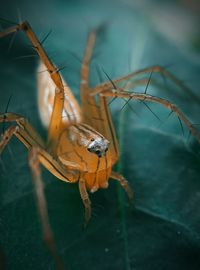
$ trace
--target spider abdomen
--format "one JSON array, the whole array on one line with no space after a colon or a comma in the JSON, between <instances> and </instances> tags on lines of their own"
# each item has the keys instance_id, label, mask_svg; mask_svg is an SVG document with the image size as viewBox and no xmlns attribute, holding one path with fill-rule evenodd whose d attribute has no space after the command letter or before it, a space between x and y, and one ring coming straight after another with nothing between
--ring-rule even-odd
<instances>
[{"instance_id":1,"label":"spider abdomen","mask_svg":"<svg viewBox=\"0 0 200 270\"><path fill-rule=\"evenodd\" d=\"M44 126L48 128L50 121L53 109L56 85L55 84L51 79L50 75L48 71L42 62L40 62L38 69L38 106L40 117ZM60 74L62 80L64 92L64 107L62 113L62 121L64 125L68 125L72 123L79 123L81 120L81 113L79 105L72 92L65 81L64 80Z\"/></svg>"}]
</instances>

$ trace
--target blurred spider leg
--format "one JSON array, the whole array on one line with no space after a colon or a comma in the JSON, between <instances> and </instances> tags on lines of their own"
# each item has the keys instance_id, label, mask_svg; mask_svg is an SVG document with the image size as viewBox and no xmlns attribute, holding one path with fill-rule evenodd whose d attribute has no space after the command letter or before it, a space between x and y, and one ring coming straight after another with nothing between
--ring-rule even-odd
<instances>
[{"instance_id":1,"label":"blurred spider leg","mask_svg":"<svg viewBox=\"0 0 200 270\"><path fill-rule=\"evenodd\" d=\"M0 123L9 122L16 122L19 127L22 128L19 130L23 131L24 130L32 139L32 143L33 141L37 142L37 144L44 148L45 146L45 144L42 139L39 135L31 125L28 121L28 120L23 117L20 115L13 113L4 113L0 114ZM17 130L15 130L15 132L13 131L13 134L16 133ZM12 131L9 131L9 134L12 133ZM5 137L6 139L6 136Z\"/></svg>"},{"instance_id":2,"label":"blurred spider leg","mask_svg":"<svg viewBox=\"0 0 200 270\"><path fill-rule=\"evenodd\" d=\"M110 177L111 178L115 180L119 181L119 182L121 186L125 191L126 192L129 199L130 205L133 205L133 191L128 182L122 175L116 172L113 172L112 170Z\"/></svg>"},{"instance_id":3,"label":"blurred spider leg","mask_svg":"<svg viewBox=\"0 0 200 270\"><path fill-rule=\"evenodd\" d=\"M1 152L14 134L30 151L29 158L29 164L32 171L33 177L33 182L35 187L39 213L41 220L44 240L46 243L55 261L56 267L59 270L64 270L63 265L57 251L54 241L50 225L49 226L48 216L45 197L44 195L40 169L38 164L41 163L51 171L51 172L62 180L68 182L76 182L78 179L76 172L67 172L44 150L39 148L39 144L35 141L29 135L22 127L18 126L11 126L4 132L2 140L0 142L0 148Z\"/></svg>"},{"instance_id":4,"label":"blurred spider leg","mask_svg":"<svg viewBox=\"0 0 200 270\"><path fill-rule=\"evenodd\" d=\"M66 170L66 167L70 166L69 162L65 160L65 167L61 166L59 162L51 155L45 150L45 146L41 140L40 142L40 137L37 137L37 134L27 120L21 116L13 113L8 113L4 114L0 114L0 122L16 122L18 126L12 126L5 131L2 137L0 144L1 152L14 134L29 150L33 147L37 147L40 154L39 157L40 161L43 165L46 168L53 174L61 180L65 182L73 183L78 181L79 173L80 168L78 166L73 170Z\"/></svg>"},{"instance_id":5,"label":"blurred spider leg","mask_svg":"<svg viewBox=\"0 0 200 270\"><path fill-rule=\"evenodd\" d=\"M9 142L12 137L16 132L19 128L18 126L11 126L1 135L0 146L0 154L2 153L5 147Z\"/></svg>"},{"instance_id":6,"label":"blurred spider leg","mask_svg":"<svg viewBox=\"0 0 200 270\"><path fill-rule=\"evenodd\" d=\"M62 113L64 105L64 92L62 91L58 88L55 89L55 94L52 113L50 122L48 130L48 149L55 155L57 143L59 138L59 136L61 129L60 129L62 118Z\"/></svg>"},{"instance_id":7,"label":"blurred spider leg","mask_svg":"<svg viewBox=\"0 0 200 270\"><path fill-rule=\"evenodd\" d=\"M79 187L80 195L84 205L85 209L85 218L84 227L86 227L91 217L91 204L85 184L85 180L81 177L79 181Z\"/></svg>"},{"instance_id":8,"label":"blurred spider leg","mask_svg":"<svg viewBox=\"0 0 200 270\"><path fill-rule=\"evenodd\" d=\"M130 98L134 100L148 101L151 102L160 104L165 107L174 112L177 116L185 125L189 130L191 133L197 140L200 144L200 133L194 126L185 116L183 113L177 106L166 99L161 98L146 94L143 94L134 92L130 92L122 90L118 91L105 91L100 94L100 96L107 97L112 97L125 98L129 99Z\"/></svg>"},{"instance_id":9,"label":"blurred spider leg","mask_svg":"<svg viewBox=\"0 0 200 270\"><path fill-rule=\"evenodd\" d=\"M37 207L41 221L42 225L43 236L44 240L52 255L55 261L56 269L63 270L64 270L64 267L56 247L53 235L49 222L48 214L45 195L44 192L43 184L41 176L40 163L40 161L38 157L38 151L37 147L32 147L30 151L29 152L29 165L31 169L33 182L35 189L35 191L38 207Z\"/></svg>"},{"instance_id":10,"label":"blurred spider leg","mask_svg":"<svg viewBox=\"0 0 200 270\"><path fill-rule=\"evenodd\" d=\"M154 65L143 69L138 70L127 75L118 79L114 80L115 83L118 83L124 80L127 80L135 77L135 76L148 74L149 73L160 73L164 78L168 78L181 88L186 89L184 90L189 90L182 82L182 81L175 77L172 73L168 71L164 68L158 65Z\"/></svg>"},{"instance_id":11,"label":"blurred spider leg","mask_svg":"<svg viewBox=\"0 0 200 270\"><path fill-rule=\"evenodd\" d=\"M16 25L4 30L0 32L0 37L3 37L10 34L18 31L21 30L25 33L31 42L34 48L37 52L41 60L44 64L48 70L49 74L55 85L56 90L55 93L55 100L51 117L51 119L48 132L48 143L49 147L52 151L53 152L55 151L56 145L55 145L58 140L59 134L59 128L62 122L62 114L64 103L64 89L63 82L60 75L58 70L49 58L46 52L38 39L34 33L31 27L28 22L24 22ZM53 109L56 108L56 110ZM57 128L54 127L56 126Z\"/></svg>"},{"instance_id":12,"label":"blurred spider leg","mask_svg":"<svg viewBox=\"0 0 200 270\"><path fill-rule=\"evenodd\" d=\"M187 95L187 93L188 93L194 97L192 98L197 98L199 99L189 88L182 83L182 81L175 77L172 73L168 71L164 68L158 65L153 65L155 66L152 66L142 69L136 71L128 74L128 75L112 80L113 82L113 83L117 84L121 82L125 81L129 79L133 79L137 76L140 75L144 75L152 72L153 73L160 73L164 78L168 78L169 79L178 86L182 89L184 89ZM111 82L105 82L95 87L95 93L99 93L103 91L109 90L112 86ZM136 85L138 84L133 82L133 85L138 86ZM140 84L140 80L138 80L139 85Z\"/></svg>"},{"instance_id":13,"label":"blurred spider leg","mask_svg":"<svg viewBox=\"0 0 200 270\"><path fill-rule=\"evenodd\" d=\"M95 44L96 36L95 32L91 32L88 37L87 43L83 59L81 67L81 87L85 89L87 89L89 84L89 63L91 59L92 54L94 45ZM84 94L83 90L82 92L81 90L81 95Z\"/></svg>"},{"instance_id":14,"label":"blurred spider leg","mask_svg":"<svg viewBox=\"0 0 200 270\"><path fill-rule=\"evenodd\" d=\"M125 86L125 90L126 89L129 90L127 89L133 88L139 86L147 85L149 81L149 78L142 78L144 79L139 79L132 81L128 81ZM159 87L160 89L161 85L153 79L151 77L151 85L156 86L154 87Z\"/></svg>"},{"instance_id":15,"label":"blurred spider leg","mask_svg":"<svg viewBox=\"0 0 200 270\"><path fill-rule=\"evenodd\" d=\"M95 101L95 98L92 96L90 96L92 89L89 88L89 66L92 55L93 50L96 38L96 36L95 31L90 33L87 40L87 44L85 50L81 67L81 78L80 91L82 107L82 111L84 120L84 122L92 126L101 133L101 120L99 114L99 108ZM93 117L88 117L88 115Z\"/></svg>"},{"instance_id":16,"label":"blurred spider leg","mask_svg":"<svg viewBox=\"0 0 200 270\"><path fill-rule=\"evenodd\" d=\"M29 149L34 146L39 146L39 143L36 141L31 137L29 135L23 128L18 125L14 126L11 126L6 130L5 131L2 135L2 137L0 143L0 154L1 154L6 146L9 142L13 135L15 135L25 146L25 147Z\"/></svg>"},{"instance_id":17,"label":"blurred spider leg","mask_svg":"<svg viewBox=\"0 0 200 270\"><path fill-rule=\"evenodd\" d=\"M114 82L113 80L108 82L109 83L105 83L105 85L101 84L96 86L96 87L91 90L90 94L95 95L101 93L105 91L108 91L114 89L119 91L124 89L128 90L128 89L136 87L145 85L146 86L149 81L149 78L142 78L140 79L139 79L131 81L125 81L125 86L123 86L123 88L117 86L117 84L115 85ZM160 84L155 80L151 79L151 84L152 84L156 87L160 86ZM115 86L114 88L113 86L114 84ZM113 99L114 101L114 98Z\"/></svg>"}]
</instances>

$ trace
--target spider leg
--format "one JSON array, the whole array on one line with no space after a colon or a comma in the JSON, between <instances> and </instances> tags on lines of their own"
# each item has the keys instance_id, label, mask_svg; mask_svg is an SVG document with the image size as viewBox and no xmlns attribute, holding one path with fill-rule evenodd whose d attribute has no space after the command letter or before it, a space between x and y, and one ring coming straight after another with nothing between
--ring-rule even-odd
<instances>
[{"instance_id":1,"label":"spider leg","mask_svg":"<svg viewBox=\"0 0 200 270\"><path fill-rule=\"evenodd\" d=\"M46 243L55 261L58 270L64 269L55 246L53 237L49 223L48 218L46 203L42 185L41 175L39 167L39 162L38 154L36 157L36 150L38 146L34 145L33 147L32 143L32 139L29 136L21 127L17 125L18 126L12 126L7 129L4 133L0 142L0 152L2 152L4 148L14 134L17 138L25 144L26 147L30 149L29 160L29 164L32 171L33 178L33 182L35 187L36 193L36 197L38 205L38 209L40 216L42 227L44 240Z\"/></svg>"},{"instance_id":2,"label":"spider leg","mask_svg":"<svg viewBox=\"0 0 200 270\"><path fill-rule=\"evenodd\" d=\"M7 129L2 136L1 144L1 148L2 150L9 141L13 135L15 135L24 143L27 148L29 144L34 145L36 144L44 148L46 146L45 145L42 139L39 135L31 125L28 121L28 120L23 117L20 115L13 113L2 113L4 114L0 114L0 123L9 122L16 122L17 126L12 126ZM24 134L26 138L28 134L28 141L26 144L26 140L23 140L23 138ZM19 138L18 134L21 134L21 137Z\"/></svg>"},{"instance_id":3,"label":"spider leg","mask_svg":"<svg viewBox=\"0 0 200 270\"><path fill-rule=\"evenodd\" d=\"M187 119L183 113L177 106L166 99L161 98L147 94L140 94L142 93L123 91L125 90L120 89L118 92L118 90L110 91L104 91L98 95L101 97L105 97L106 98L110 97L117 98L124 98L136 100L147 101L160 104L170 110L176 114L180 121L181 120L182 121L191 133L197 140L200 144L200 134L199 132L191 122Z\"/></svg>"},{"instance_id":4,"label":"spider leg","mask_svg":"<svg viewBox=\"0 0 200 270\"><path fill-rule=\"evenodd\" d=\"M34 49L35 49L44 65L45 65L50 76L55 85L55 96L51 118L49 127L48 132L48 148L54 155L56 150L56 144L58 140L60 132L60 127L62 124L62 113L64 106L64 93L68 94L70 91L70 99L66 99L65 102L68 102L73 112L73 104L77 104L77 103L69 88L65 82L65 87L64 87L62 78L57 67L53 63L48 56L42 45L42 44L34 33L29 23L25 21L25 22L15 25L3 31L0 31L0 38L20 30L24 32L32 43ZM75 117L78 123L80 117L74 111L73 117L73 121ZM68 115L69 119L70 122L70 115ZM74 107L78 106L75 105Z\"/></svg>"},{"instance_id":5,"label":"spider leg","mask_svg":"<svg viewBox=\"0 0 200 270\"><path fill-rule=\"evenodd\" d=\"M110 145L109 147L111 151L112 160L112 164L116 163L119 157L119 147L115 131L111 116L107 100L107 98L101 95L99 97L99 111L101 119L103 119L103 121L101 123L101 133L110 141Z\"/></svg>"},{"instance_id":6,"label":"spider leg","mask_svg":"<svg viewBox=\"0 0 200 270\"><path fill-rule=\"evenodd\" d=\"M81 95L85 96L85 91L90 90L88 89L89 81L89 65L92 55L94 44L95 44L96 36L95 32L91 32L88 37L87 43L83 59L81 67L81 86L82 90L81 91Z\"/></svg>"},{"instance_id":7,"label":"spider leg","mask_svg":"<svg viewBox=\"0 0 200 270\"><path fill-rule=\"evenodd\" d=\"M91 217L91 204L88 193L86 187L84 178L81 177L79 181L79 187L80 195L84 205L85 209L85 216L84 227L86 227Z\"/></svg>"},{"instance_id":8,"label":"spider leg","mask_svg":"<svg viewBox=\"0 0 200 270\"><path fill-rule=\"evenodd\" d=\"M9 142L13 135L16 134L17 130L18 132L19 127L17 126L11 126L4 132L5 133L1 135L0 146L0 154L2 153L5 147Z\"/></svg>"},{"instance_id":9,"label":"spider leg","mask_svg":"<svg viewBox=\"0 0 200 270\"><path fill-rule=\"evenodd\" d=\"M49 220L46 201L41 174L40 165L39 167L40 161L38 156L39 152L39 151L37 147L32 147L29 152L29 165L31 169L33 182L35 189L36 199L37 203L37 207L41 221L42 226L43 238L53 257L55 261L56 267L56 269L63 270L64 270L64 267L60 257L57 250L54 239L50 224L49 225Z\"/></svg>"},{"instance_id":10,"label":"spider leg","mask_svg":"<svg viewBox=\"0 0 200 270\"><path fill-rule=\"evenodd\" d=\"M0 114L0 122L16 122L18 126L12 126L7 129L2 136L2 139L0 145L1 152L14 134L29 150L33 147L36 146L40 148L40 161L43 165L45 167L53 174L61 180L68 182L73 183L78 181L79 173L79 167L73 170L66 169L68 165L70 166L66 160L65 163L65 168L50 154L45 150L45 145L42 140L28 121L28 120L17 114L11 113L7 113L3 114Z\"/></svg>"},{"instance_id":11,"label":"spider leg","mask_svg":"<svg viewBox=\"0 0 200 270\"><path fill-rule=\"evenodd\" d=\"M78 169L74 170L67 169L67 160L64 167L56 160L41 146L42 142L36 140L35 133L32 134L33 129L26 119L16 114L10 113L0 114L0 122L6 121L7 122L12 122L14 121L18 124L15 126L10 126L4 133L0 142L0 152L2 152L4 148L12 137L14 134L29 150L29 164L32 172L33 178L33 182L35 187L36 193L36 197L38 206L38 210L41 220L42 228L44 239L55 261L58 270L64 269L64 268L57 252L48 218L45 195L43 191L41 175L39 164L40 163L45 167L53 174L61 180L72 183L79 181L79 173Z\"/></svg>"},{"instance_id":12,"label":"spider leg","mask_svg":"<svg viewBox=\"0 0 200 270\"><path fill-rule=\"evenodd\" d=\"M92 91L89 87L89 66L92 55L94 44L95 44L96 36L95 32L91 32L88 37L87 42L86 48L84 54L82 63L81 68L81 76L80 91L82 107L82 111L84 120L84 122L90 125L96 129L96 130L100 131L101 127L101 122L99 115L99 109L97 105L93 96L90 96L91 91Z\"/></svg>"},{"instance_id":13,"label":"spider leg","mask_svg":"<svg viewBox=\"0 0 200 270\"><path fill-rule=\"evenodd\" d=\"M106 137L111 143L110 147L113 163L114 164L118 158L119 154L118 144L110 113L107 105L107 101L103 100L99 101L99 105L95 100L95 97L90 94L94 91L89 88L89 66L93 50L94 45L95 43L96 35L95 31L89 34L81 68L81 95L82 107L84 122L90 125Z\"/></svg>"},{"instance_id":14,"label":"spider leg","mask_svg":"<svg viewBox=\"0 0 200 270\"><path fill-rule=\"evenodd\" d=\"M131 207L133 204L133 191L129 185L128 181L120 174L116 172L113 172L112 170L110 177L111 178L118 181L123 189L124 189L127 194Z\"/></svg>"},{"instance_id":15,"label":"spider leg","mask_svg":"<svg viewBox=\"0 0 200 270\"><path fill-rule=\"evenodd\" d=\"M58 71L54 64L52 62L47 55L45 51L40 42L34 33L31 27L27 21L24 22L16 25L2 31L0 31L0 38L1 38L12 33L16 32L20 30L24 32L30 40L33 46L33 47L37 52L40 58L44 63L51 76L52 79L57 87L62 90L63 88L62 80L61 79L60 74L56 71Z\"/></svg>"},{"instance_id":16,"label":"spider leg","mask_svg":"<svg viewBox=\"0 0 200 270\"><path fill-rule=\"evenodd\" d=\"M199 97L194 94L182 81L175 77L172 73L168 71L164 68L158 65L154 65L143 69L138 70L127 75L113 80L112 79L112 83L110 81L108 82L103 83L95 87L95 88L93 92L95 94L103 92L101 91L106 91L113 88L113 84L111 83L117 84L124 81L126 82L129 79L133 79L139 75L144 75L150 73L157 73L161 74L163 78L167 78L169 79L176 85L182 89L185 90L186 94L190 94L191 97L192 95L194 99L199 99ZM138 82L130 82L130 86L135 86L140 85L143 81L145 85L145 79L139 79ZM128 85L128 87L127 90L129 87Z\"/></svg>"}]
</instances>

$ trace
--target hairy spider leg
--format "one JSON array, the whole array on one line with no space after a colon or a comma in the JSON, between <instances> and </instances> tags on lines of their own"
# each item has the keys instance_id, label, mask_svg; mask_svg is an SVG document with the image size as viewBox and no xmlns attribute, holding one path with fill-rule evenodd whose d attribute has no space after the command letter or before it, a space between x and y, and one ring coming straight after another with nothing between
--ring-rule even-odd
<instances>
[{"instance_id":1,"label":"hairy spider leg","mask_svg":"<svg viewBox=\"0 0 200 270\"><path fill-rule=\"evenodd\" d=\"M176 85L185 91L186 94L196 100L200 101L199 97L193 93L191 89L188 87L180 80L171 73L164 68L158 65L154 65L143 69L138 70L134 72L129 73L129 74L116 79L112 80L112 84L110 81L97 85L93 90L93 93L96 94L111 89L113 83L117 85L121 82L127 82L127 80L135 79L137 76L141 75L145 75L149 73L157 73L161 74L163 78L167 78L173 82ZM135 81L129 81L126 88L127 89L138 86L143 84L146 85L148 81L148 78L142 78ZM158 85L157 82L151 79L151 83L155 84L153 85Z\"/></svg>"},{"instance_id":2,"label":"hairy spider leg","mask_svg":"<svg viewBox=\"0 0 200 270\"><path fill-rule=\"evenodd\" d=\"M0 38L20 30L24 32L27 36L31 42L34 48L38 54L41 60L44 64L50 76L55 85L55 97L53 105L52 113L50 122L48 130L48 141L47 145L50 152L55 155L56 148L58 140L60 133L60 128L62 128L62 113L64 106L64 95L70 95L70 100L68 103L68 112L67 119L70 125L73 122L79 122L81 117L80 114L80 109L77 102L74 97L69 87L64 87L62 78L59 73L59 69L55 66L47 55L42 45L34 33L29 23L25 21L25 22L16 25L4 30L0 32Z\"/></svg>"},{"instance_id":3,"label":"hairy spider leg","mask_svg":"<svg viewBox=\"0 0 200 270\"><path fill-rule=\"evenodd\" d=\"M199 132L191 122L187 119L183 113L177 106L166 99L161 98L147 94L143 94L134 92L129 92L125 90L121 89L113 91L114 90L101 91L103 92L98 94L101 95L99 96L109 98L107 97L120 98L124 98L136 100L154 102L152 103L157 103L165 107L176 114L179 120L180 119L182 121L191 133L197 140L200 144L200 134ZM91 93L91 95L95 95L93 94Z\"/></svg>"},{"instance_id":4,"label":"hairy spider leg","mask_svg":"<svg viewBox=\"0 0 200 270\"><path fill-rule=\"evenodd\" d=\"M100 105L98 100L95 100L94 96L90 95L93 90L89 86L89 66L92 55L93 49L95 44L96 34L95 32L91 32L88 37L86 48L84 55L82 64L81 69L81 83L80 87L81 91L81 98L82 110L84 122L90 125L98 131L103 135L110 141L110 145L112 160L112 164L116 163L119 157L119 148L118 143L115 132L110 113L109 109L107 105L107 100L102 100Z\"/></svg>"},{"instance_id":5,"label":"hairy spider leg","mask_svg":"<svg viewBox=\"0 0 200 270\"><path fill-rule=\"evenodd\" d=\"M82 109L83 113L84 121L93 127L106 137L111 143L109 147L111 148L112 164L115 164L119 158L119 148L109 108L107 102L107 98L99 95L96 101L94 95L90 94L94 92L89 86L89 66L92 55L93 49L95 44L96 34L95 32L91 32L88 37L87 43L85 51L81 68L81 93ZM133 192L126 179L121 175L115 172L111 172L110 177L118 181L127 194L131 205L132 204L133 198Z\"/></svg>"},{"instance_id":6,"label":"hairy spider leg","mask_svg":"<svg viewBox=\"0 0 200 270\"><path fill-rule=\"evenodd\" d=\"M12 113L7 113L5 114L0 114L0 122L16 122L16 126L11 126L6 130L2 136L0 143L0 153L1 153L12 137L14 135L28 148L29 152L29 165L31 169L33 178L33 183L35 188L38 210L42 225L42 231L44 240L52 255L56 264L58 270L64 269L56 248L54 239L52 231L49 222L48 214L42 180L41 175L40 167L40 163L45 167L53 174L61 180L66 181L64 182L74 183L78 181L80 176L78 170L67 170L60 165L43 147L44 146L43 142L34 129L26 119L19 115Z\"/></svg>"},{"instance_id":7,"label":"hairy spider leg","mask_svg":"<svg viewBox=\"0 0 200 270\"><path fill-rule=\"evenodd\" d=\"M61 180L65 182L74 183L78 181L79 177L79 168L77 164L77 169L71 169L71 164L66 161L64 167L51 155L46 151L44 147L40 137L35 137L38 135L34 129L30 124L28 120L17 114L11 113L7 113L5 114L0 114L0 122L16 122L17 124L16 126L12 126L6 130L2 137L0 144L2 151L14 134L29 150L33 147L36 147L41 150L39 151L40 155L39 159L43 166L48 169L51 173ZM70 167L67 169L65 168Z\"/></svg>"}]
</instances>

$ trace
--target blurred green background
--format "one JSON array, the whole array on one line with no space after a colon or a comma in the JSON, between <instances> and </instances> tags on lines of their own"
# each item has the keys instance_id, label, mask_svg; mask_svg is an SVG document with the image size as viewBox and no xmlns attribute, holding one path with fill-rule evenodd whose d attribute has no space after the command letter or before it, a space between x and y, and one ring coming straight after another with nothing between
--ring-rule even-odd
<instances>
[{"instance_id":1,"label":"blurred green background","mask_svg":"<svg viewBox=\"0 0 200 270\"><path fill-rule=\"evenodd\" d=\"M111 181L109 188L90 195L92 203L93 215L87 230L82 230L83 208L77 186L63 183L43 169L43 175L50 219L58 248L67 269L128 270L167 269L200 269L200 263L200 146L192 137L188 138L188 131L184 127L184 137L177 117L173 114L167 119L169 112L158 105L149 104L151 108L160 118L161 122L140 102L130 102L131 107L136 111L137 115L127 106L121 111L124 101L113 101L111 108L121 147L121 158L116 169L128 179L135 192L135 210L131 212L128 206L126 197L117 184ZM0 17L18 22L18 17L29 21L40 40L51 30L53 31L44 44L49 55L58 66L66 66L61 72L79 100L80 63L84 50L88 33L99 25L104 24L104 29L98 37L91 66L90 80L93 86L106 79L103 73L99 76L98 68L102 66L112 79L126 74L130 71L156 64L165 66L191 89L190 94L157 74L153 74L153 78L159 82L160 86L157 90L150 85L147 92L167 99L178 105L193 123L199 124L200 101L199 84L200 62L199 8L198 1L135 1L131 0L95 1L49 1L2 1L0 11ZM40 222L38 218L30 172L28 166L26 149L14 137L1 157L0 172L0 240L2 269L55 269L53 261L42 240ZM13 41L11 36L0 40L0 111L4 113L10 96L12 96L8 111L19 113L28 118L45 139L46 133L42 126L37 112L36 71L38 60L24 34L18 33ZM2 22L1 29L10 26ZM143 86L134 91L145 91Z\"/></svg>"}]
</instances>

